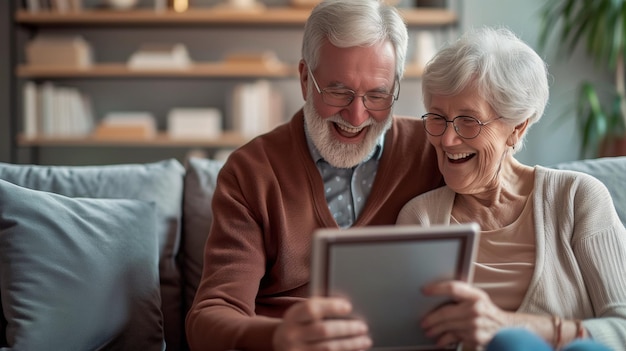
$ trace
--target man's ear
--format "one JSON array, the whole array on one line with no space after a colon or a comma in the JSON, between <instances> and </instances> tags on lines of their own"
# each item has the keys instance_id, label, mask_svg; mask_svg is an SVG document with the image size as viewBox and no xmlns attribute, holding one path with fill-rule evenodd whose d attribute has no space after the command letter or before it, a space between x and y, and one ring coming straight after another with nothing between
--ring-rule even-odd
<instances>
[{"instance_id":1,"label":"man's ear","mask_svg":"<svg viewBox=\"0 0 626 351\"><path fill-rule=\"evenodd\" d=\"M305 101L307 100L308 76L309 76L306 62L302 59L301 59L298 66L301 89L303 100Z\"/></svg>"}]
</instances>

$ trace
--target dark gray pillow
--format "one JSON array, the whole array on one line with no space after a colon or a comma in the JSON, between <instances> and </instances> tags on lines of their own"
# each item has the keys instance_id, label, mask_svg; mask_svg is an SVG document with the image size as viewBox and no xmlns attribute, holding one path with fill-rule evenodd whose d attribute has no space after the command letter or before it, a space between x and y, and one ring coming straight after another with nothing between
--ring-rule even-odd
<instances>
[{"instance_id":1,"label":"dark gray pillow","mask_svg":"<svg viewBox=\"0 0 626 351\"><path fill-rule=\"evenodd\" d=\"M10 349L21 350L165 350L163 331L158 271L158 239L154 234L156 223L154 204L136 200L71 198L56 194L28 189L0 180L0 293L6 325L6 340Z\"/></svg>"},{"instance_id":2,"label":"dark gray pillow","mask_svg":"<svg viewBox=\"0 0 626 351\"><path fill-rule=\"evenodd\" d=\"M71 197L136 199L156 203L157 221L154 233L159 241L161 290L165 335L169 350L178 350L183 343L182 290L181 275L176 259L180 244L181 209L183 188L184 167L175 158L152 163L91 166L54 166L20 165L0 163L0 178L21 186L33 189L51 192Z\"/></svg>"},{"instance_id":3,"label":"dark gray pillow","mask_svg":"<svg viewBox=\"0 0 626 351\"><path fill-rule=\"evenodd\" d=\"M187 312L193 301L195 293L198 287L203 267L204 245L209 233L213 217L211 207L211 203L216 184L218 174L223 164L223 161L199 158L189 158L185 180L183 215L183 227L184 233L182 245L182 254L183 272L185 284L185 308Z\"/></svg>"}]
</instances>

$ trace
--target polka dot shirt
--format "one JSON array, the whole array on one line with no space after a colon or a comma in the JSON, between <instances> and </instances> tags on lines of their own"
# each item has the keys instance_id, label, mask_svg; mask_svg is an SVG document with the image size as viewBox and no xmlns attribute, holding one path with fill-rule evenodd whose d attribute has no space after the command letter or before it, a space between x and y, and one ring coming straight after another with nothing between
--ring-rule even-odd
<instances>
[{"instance_id":1,"label":"polka dot shirt","mask_svg":"<svg viewBox=\"0 0 626 351\"><path fill-rule=\"evenodd\" d=\"M342 228L347 228L352 226L358 217L362 210L370 193L376 174L379 161L382 154L384 135L380 137L375 147L365 160L356 166L350 169L342 168L335 168L323 159L319 152L307 135L307 141L311 154L322 177L325 189L325 195L329 209L338 225Z\"/></svg>"}]
</instances>

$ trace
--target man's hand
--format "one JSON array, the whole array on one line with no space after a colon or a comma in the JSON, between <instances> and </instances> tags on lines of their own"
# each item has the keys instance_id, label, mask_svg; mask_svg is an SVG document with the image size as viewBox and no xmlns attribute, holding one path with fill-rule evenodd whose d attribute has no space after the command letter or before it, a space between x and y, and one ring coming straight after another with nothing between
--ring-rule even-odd
<instances>
[{"instance_id":1,"label":"man's hand","mask_svg":"<svg viewBox=\"0 0 626 351\"><path fill-rule=\"evenodd\" d=\"M351 304L344 299L315 297L294 305L286 311L282 322L275 332L273 339L274 351L305 351L312 350L335 351L356 351L371 348L372 342L368 334L367 326L362 320L345 319L350 313L352 309Z\"/></svg>"}]
</instances>

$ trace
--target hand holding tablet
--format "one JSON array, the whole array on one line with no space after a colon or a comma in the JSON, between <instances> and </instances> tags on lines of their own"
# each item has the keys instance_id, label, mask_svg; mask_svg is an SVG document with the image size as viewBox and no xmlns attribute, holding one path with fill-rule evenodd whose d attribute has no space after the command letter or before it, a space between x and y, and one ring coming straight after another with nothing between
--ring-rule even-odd
<instances>
[{"instance_id":1,"label":"hand holding tablet","mask_svg":"<svg viewBox=\"0 0 626 351\"><path fill-rule=\"evenodd\" d=\"M480 230L476 223L446 226L376 226L345 229L318 229L313 236L311 276L311 296L342 296L351 301L354 309L353 317L364 319L368 325L374 344L372 350L436 350L435 341L426 337L419 325L424 315L447 301L439 297L427 297L421 293L421 288L431 282L445 280L458 280L472 282L472 263L475 257ZM448 349L456 349L457 345Z\"/></svg>"}]
</instances>

